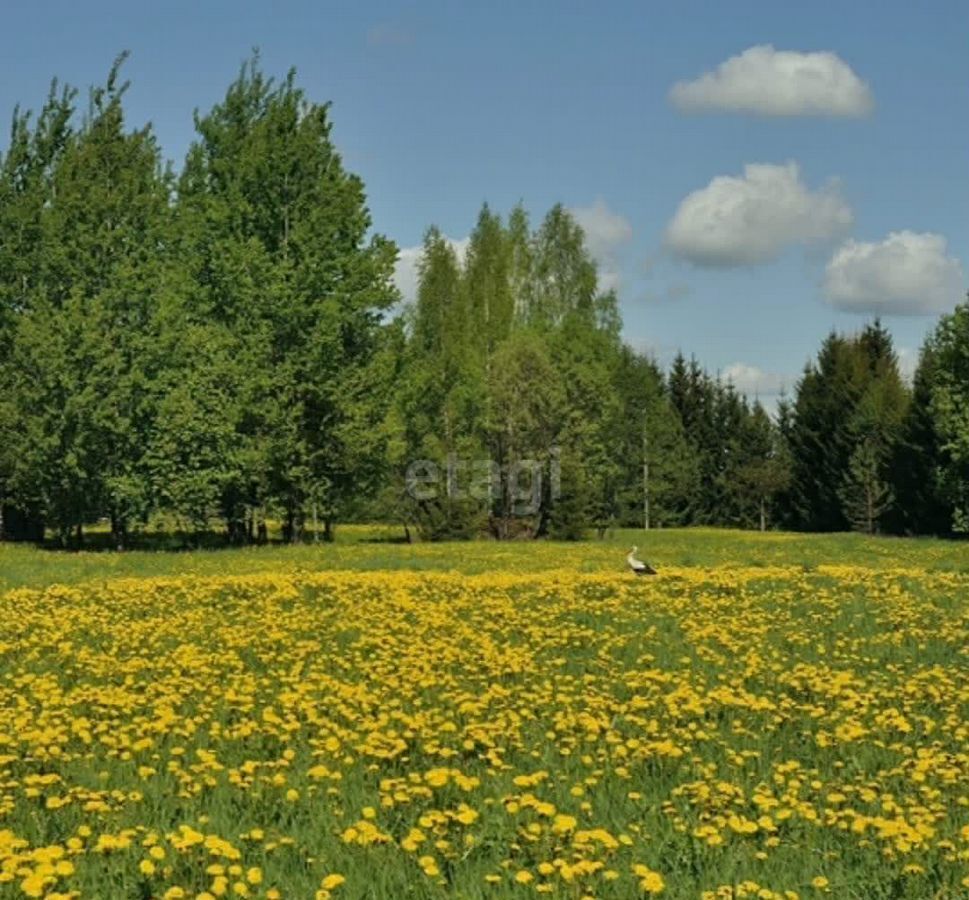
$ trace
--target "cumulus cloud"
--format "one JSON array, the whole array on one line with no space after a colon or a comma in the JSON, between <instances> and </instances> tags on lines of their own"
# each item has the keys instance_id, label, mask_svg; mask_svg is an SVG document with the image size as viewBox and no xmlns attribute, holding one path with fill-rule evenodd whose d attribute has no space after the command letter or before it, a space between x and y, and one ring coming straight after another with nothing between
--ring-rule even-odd
<instances>
[{"instance_id":1,"label":"cumulus cloud","mask_svg":"<svg viewBox=\"0 0 969 900\"><path fill-rule=\"evenodd\" d=\"M722 373L723 380L732 383L739 392L749 396L775 396L781 394L789 380L782 374L767 372L754 365L741 362L736 362L726 367Z\"/></svg>"},{"instance_id":2,"label":"cumulus cloud","mask_svg":"<svg viewBox=\"0 0 969 900\"><path fill-rule=\"evenodd\" d=\"M705 187L690 194L681 202L666 231L666 245L676 255L698 265L727 267L763 263L777 258L788 246L821 242L835 238L852 224L854 214L840 194L836 181L813 192L802 182L798 165L790 161L786 165L748 164L742 176L717 176Z\"/></svg>"},{"instance_id":3,"label":"cumulus cloud","mask_svg":"<svg viewBox=\"0 0 969 900\"><path fill-rule=\"evenodd\" d=\"M675 344L659 342L653 338L628 333L625 337L625 342L636 352L649 358L663 369L669 368L677 354L683 349Z\"/></svg>"},{"instance_id":4,"label":"cumulus cloud","mask_svg":"<svg viewBox=\"0 0 969 900\"><path fill-rule=\"evenodd\" d=\"M404 300L411 301L415 300L417 289L417 268L423 248L419 245L417 246L400 248L394 271L394 281Z\"/></svg>"},{"instance_id":5,"label":"cumulus cloud","mask_svg":"<svg viewBox=\"0 0 969 900\"><path fill-rule=\"evenodd\" d=\"M585 233L587 245L592 253L596 256L614 252L617 247L629 241L633 236L632 226L624 217L610 210L605 202L600 197L593 205L586 207L573 207L571 213Z\"/></svg>"},{"instance_id":6,"label":"cumulus cloud","mask_svg":"<svg viewBox=\"0 0 969 900\"><path fill-rule=\"evenodd\" d=\"M599 269L599 285L602 290L618 290L621 285L618 259L621 248L631 240L633 235L632 226L626 218L610 209L600 197L591 206L570 208L570 212L585 234L586 244Z\"/></svg>"},{"instance_id":7,"label":"cumulus cloud","mask_svg":"<svg viewBox=\"0 0 969 900\"><path fill-rule=\"evenodd\" d=\"M903 379L910 384L912 383L919 363L920 351L909 347L898 347L897 354L899 371Z\"/></svg>"},{"instance_id":8,"label":"cumulus cloud","mask_svg":"<svg viewBox=\"0 0 969 900\"><path fill-rule=\"evenodd\" d=\"M599 291L603 293L614 291L618 293L622 286L622 276L618 271L606 268L600 265L598 272L597 285Z\"/></svg>"},{"instance_id":9,"label":"cumulus cloud","mask_svg":"<svg viewBox=\"0 0 969 900\"><path fill-rule=\"evenodd\" d=\"M870 89L841 58L831 52L804 52L775 50L770 44L752 47L720 64L714 71L705 73L695 80L677 82L670 91L670 101L684 112L736 112L770 116L805 116L820 115L846 117L862 117L872 110L874 103Z\"/></svg>"},{"instance_id":10,"label":"cumulus cloud","mask_svg":"<svg viewBox=\"0 0 969 900\"><path fill-rule=\"evenodd\" d=\"M963 269L959 259L949 255L946 240L942 235L905 230L891 233L881 242L863 242L849 240L837 250L826 266L824 281L824 294L831 305L852 312L906 315L928 315L949 311L962 299L965 282Z\"/></svg>"},{"instance_id":11,"label":"cumulus cloud","mask_svg":"<svg viewBox=\"0 0 969 900\"><path fill-rule=\"evenodd\" d=\"M394 281L404 301L411 302L416 300L418 283L418 267L423 251L423 244L409 247L400 248L394 271ZM463 265L471 238L467 237L459 240L445 238L456 253L459 262Z\"/></svg>"}]
</instances>

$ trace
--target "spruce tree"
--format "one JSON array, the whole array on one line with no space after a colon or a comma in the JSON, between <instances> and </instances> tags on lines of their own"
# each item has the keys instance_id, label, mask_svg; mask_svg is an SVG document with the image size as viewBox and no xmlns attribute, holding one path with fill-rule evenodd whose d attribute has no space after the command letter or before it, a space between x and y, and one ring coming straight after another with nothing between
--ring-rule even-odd
<instances>
[{"instance_id":1,"label":"spruce tree","mask_svg":"<svg viewBox=\"0 0 969 900\"><path fill-rule=\"evenodd\" d=\"M874 437L866 436L860 440L853 452L839 492L844 513L854 529L870 535L878 532L881 519L890 508L893 501L893 493L890 484L882 478L884 461Z\"/></svg>"},{"instance_id":2,"label":"spruce tree","mask_svg":"<svg viewBox=\"0 0 969 900\"><path fill-rule=\"evenodd\" d=\"M931 398L930 405L934 431L938 438L939 458L939 486L944 502L951 510L951 529L959 533L969 533L969 300L956 308L954 312L941 319L930 341L931 365Z\"/></svg>"}]
</instances>

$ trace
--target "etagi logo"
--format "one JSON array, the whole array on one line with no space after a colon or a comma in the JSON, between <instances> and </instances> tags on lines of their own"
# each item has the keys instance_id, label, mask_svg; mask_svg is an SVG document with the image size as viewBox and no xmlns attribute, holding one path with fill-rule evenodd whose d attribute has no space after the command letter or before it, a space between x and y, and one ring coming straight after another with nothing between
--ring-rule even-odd
<instances>
[{"instance_id":1,"label":"etagi logo","mask_svg":"<svg viewBox=\"0 0 969 900\"><path fill-rule=\"evenodd\" d=\"M471 460L450 453L443 467L433 460L425 459L414 460L408 465L405 478L408 495L416 501L432 501L443 495L453 499L472 499L491 502L504 497L512 514L518 516L536 515L540 511L543 494L543 480L547 470L549 482L548 494L552 500L558 499L561 492L560 450L556 447L551 449L545 462L531 458L520 459L503 466L488 458Z\"/></svg>"}]
</instances>

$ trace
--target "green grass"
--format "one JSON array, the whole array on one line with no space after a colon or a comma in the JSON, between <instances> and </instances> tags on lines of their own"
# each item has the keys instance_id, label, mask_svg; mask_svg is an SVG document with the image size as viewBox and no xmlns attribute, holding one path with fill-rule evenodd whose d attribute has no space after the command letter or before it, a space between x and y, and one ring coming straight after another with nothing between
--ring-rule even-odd
<instances>
[{"instance_id":1,"label":"green grass","mask_svg":"<svg viewBox=\"0 0 969 900\"><path fill-rule=\"evenodd\" d=\"M342 527L334 544L177 552L75 553L0 544L0 595L10 613L0 618L0 898L29 896L23 876L42 871L44 848L75 845L74 868L57 882L85 898L162 898L173 884L195 899L211 883L217 848L176 846L181 825L230 842L265 879L247 895L264 900L279 886L284 900L311 899L328 872L347 877L331 898L516 900L543 884L557 897L626 900L640 895L636 866L646 865L665 880L661 900L688 900L747 882L770 888L714 895L779 899L790 889L802 900L957 900L969 878L967 715L969 692L966 545L952 542L714 530L620 531L599 542L389 544L392 530ZM659 579L637 579L623 569L633 543L661 570ZM553 861L582 859L610 869L571 880L547 870ZM364 819L390 840L364 846L347 836ZM440 767L474 778L475 787L428 784ZM161 842L168 854L153 874L140 869L149 841ZM99 838L127 834L131 845L101 852ZM404 840L418 825L429 839L414 850ZM426 853L441 872L429 877L418 863ZM477 817L467 823L453 817L466 802ZM615 846L577 837L603 830ZM920 838L890 830L929 825ZM447 822L421 824L446 809ZM556 831L557 813L575 823Z\"/></svg>"},{"instance_id":2,"label":"green grass","mask_svg":"<svg viewBox=\"0 0 969 900\"><path fill-rule=\"evenodd\" d=\"M55 583L73 584L122 577L243 574L283 568L293 571L412 569L478 573L498 570L537 571L564 566L590 572L621 571L630 545L638 544L640 556L659 566L759 566L800 564L810 568L823 564L918 568L934 571L969 571L969 543L920 538L908 539L841 534L825 535L770 532L765 534L721 529L675 529L650 531L618 530L603 540L590 540L579 545L544 541L500 543L491 541L410 545L390 542L399 535L395 529L375 526L341 526L334 544L279 545L187 551L70 551L42 549L27 545L0 544L0 591L16 587L38 587Z\"/></svg>"}]
</instances>

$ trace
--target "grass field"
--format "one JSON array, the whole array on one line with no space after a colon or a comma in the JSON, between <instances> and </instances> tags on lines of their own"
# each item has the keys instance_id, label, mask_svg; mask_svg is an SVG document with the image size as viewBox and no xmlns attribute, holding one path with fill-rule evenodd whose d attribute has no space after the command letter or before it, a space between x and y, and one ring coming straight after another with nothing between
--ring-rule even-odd
<instances>
[{"instance_id":1,"label":"grass field","mask_svg":"<svg viewBox=\"0 0 969 900\"><path fill-rule=\"evenodd\" d=\"M394 545L369 530L345 529L337 545L171 554L71 554L0 545L0 897L201 898L228 896L304 898L564 897L969 898L969 546L952 543L703 531L626 534L587 544ZM639 580L623 571L623 556L634 540L661 575Z\"/></svg>"},{"instance_id":2,"label":"grass field","mask_svg":"<svg viewBox=\"0 0 969 900\"><path fill-rule=\"evenodd\" d=\"M833 535L741 532L716 529L654 530L646 537L642 531L620 530L605 540L576 544L544 542L526 543L399 544L400 530L389 527L346 525L338 527L335 545L273 545L253 548L170 552L90 552L40 551L30 546L0 543L0 591L21 586L41 587L56 583L100 582L120 577L241 574L270 571L389 570L408 569L453 571L469 573L540 571L556 567L583 572L614 573L623 569L624 557L632 544L640 545L640 555L660 565L715 567L845 564L877 568L913 567L931 570L969 571L969 544L928 539L869 538L856 534Z\"/></svg>"}]
</instances>

